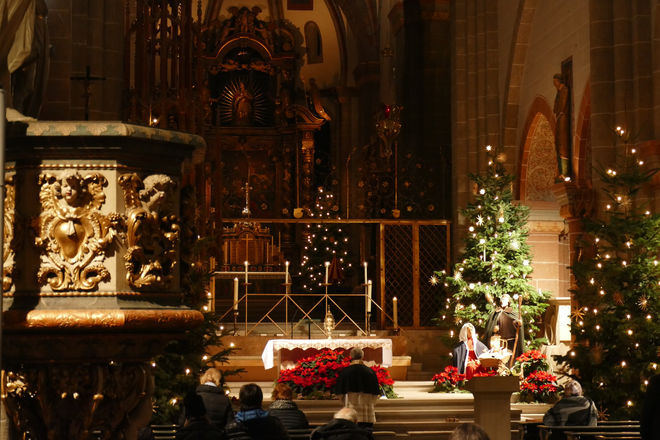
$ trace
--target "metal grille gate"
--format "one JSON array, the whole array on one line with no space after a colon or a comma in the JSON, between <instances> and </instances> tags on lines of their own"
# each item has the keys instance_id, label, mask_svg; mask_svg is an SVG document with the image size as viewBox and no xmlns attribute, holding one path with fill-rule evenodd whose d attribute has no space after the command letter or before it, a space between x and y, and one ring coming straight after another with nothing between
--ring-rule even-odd
<instances>
[{"instance_id":1,"label":"metal grille gate","mask_svg":"<svg viewBox=\"0 0 660 440\"><path fill-rule=\"evenodd\" d=\"M429 283L434 271L448 268L450 243L449 222L402 221L395 223L380 223L381 302L387 315L392 315L393 296L398 298L398 322L399 326L416 328L433 325L433 320L441 306L440 289ZM384 314L379 321L382 328L393 325Z\"/></svg>"}]
</instances>

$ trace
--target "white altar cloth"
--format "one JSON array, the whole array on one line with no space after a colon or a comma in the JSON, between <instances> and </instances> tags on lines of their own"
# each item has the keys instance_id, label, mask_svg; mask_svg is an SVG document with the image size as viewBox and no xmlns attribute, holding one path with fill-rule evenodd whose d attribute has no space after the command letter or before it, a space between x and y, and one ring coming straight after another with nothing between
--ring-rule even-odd
<instances>
[{"instance_id":1,"label":"white altar cloth","mask_svg":"<svg viewBox=\"0 0 660 440\"><path fill-rule=\"evenodd\" d=\"M305 350L310 349L320 350L324 348L335 349L339 348L350 349L356 347L364 349L365 348L378 349L382 350L382 366L387 367L392 366L392 339L361 338L353 339L273 339L268 341L262 353L262 359L265 369L269 369L275 367L275 358L282 349L292 350L297 349Z\"/></svg>"}]
</instances>

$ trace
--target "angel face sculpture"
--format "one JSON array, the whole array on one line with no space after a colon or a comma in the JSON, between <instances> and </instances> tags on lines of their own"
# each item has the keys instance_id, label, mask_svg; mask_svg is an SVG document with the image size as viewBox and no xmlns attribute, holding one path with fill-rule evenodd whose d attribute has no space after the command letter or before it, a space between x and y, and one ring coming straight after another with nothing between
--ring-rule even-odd
<instances>
[{"instance_id":1,"label":"angel face sculpture","mask_svg":"<svg viewBox=\"0 0 660 440\"><path fill-rule=\"evenodd\" d=\"M38 274L39 284L49 284L54 291L71 290L93 290L102 281L109 279L109 273L103 264L106 250L116 235L120 221L117 215L104 215L99 211L105 200L103 188L108 182L100 173L91 173L84 176L75 171L66 171L59 175L45 173L39 176L41 213L38 219L38 233L34 243L41 249L41 266Z\"/></svg>"}]
</instances>

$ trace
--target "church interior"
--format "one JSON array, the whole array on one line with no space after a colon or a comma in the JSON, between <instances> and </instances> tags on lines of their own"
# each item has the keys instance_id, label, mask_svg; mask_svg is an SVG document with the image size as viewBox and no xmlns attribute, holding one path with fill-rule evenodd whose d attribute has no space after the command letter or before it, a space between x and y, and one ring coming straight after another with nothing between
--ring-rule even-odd
<instances>
[{"instance_id":1,"label":"church interior","mask_svg":"<svg viewBox=\"0 0 660 440\"><path fill-rule=\"evenodd\" d=\"M425 414L434 375L449 366L464 324L471 323L480 341L509 351L508 372L525 349L543 356L560 381L576 376L599 407L599 417L638 419L647 382L660 360L660 238L654 236L660 226L660 99L660 4L650 0L494 0L0 0L0 85L6 110L3 157L3 292L1 302L2 438L136 438L137 430L150 422L159 380L154 360L170 342L212 318L220 344L205 346L204 364L242 371L226 377L233 395L243 382L258 382L268 391L281 373L314 350L363 347L366 359L387 367L401 398L379 404L380 438L447 438L458 420L480 421L493 439L523 439L526 421L541 420L549 404L488 406L478 380L463 393ZM310 400L301 405L319 425L337 409L332 404ZM487 323L500 312L519 322L507 342L504 325Z\"/></svg>"}]
</instances>

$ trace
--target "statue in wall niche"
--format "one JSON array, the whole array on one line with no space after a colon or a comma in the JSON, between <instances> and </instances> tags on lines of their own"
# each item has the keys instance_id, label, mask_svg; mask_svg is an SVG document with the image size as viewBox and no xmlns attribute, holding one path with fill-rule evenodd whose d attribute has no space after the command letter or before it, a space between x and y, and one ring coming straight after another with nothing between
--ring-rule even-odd
<instances>
[{"instance_id":1,"label":"statue in wall niche","mask_svg":"<svg viewBox=\"0 0 660 440\"><path fill-rule=\"evenodd\" d=\"M557 157L558 169L557 181L562 181L566 178L570 178L570 122L569 118L570 114L570 98L569 89L562 74L558 73L553 76L553 83L557 91L555 99L553 111L556 119L555 132L555 145Z\"/></svg>"},{"instance_id":2,"label":"statue in wall niche","mask_svg":"<svg viewBox=\"0 0 660 440\"><path fill-rule=\"evenodd\" d=\"M106 178L99 173L91 173L84 176L74 171L65 171L59 175L44 173L39 176L41 211L38 221L35 243L41 250L41 265L38 275L38 280L41 285L48 284L54 291L73 290L94 290L101 281L109 281L110 274L103 264L106 253L121 226L121 218L116 214L104 215L99 211L106 199L102 188L108 184Z\"/></svg>"},{"instance_id":3,"label":"statue in wall niche","mask_svg":"<svg viewBox=\"0 0 660 440\"><path fill-rule=\"evenodd\" d=\"M176 249L180 235L180 226L178 217L173 213L173 201L176 184L170 176L160 174L150 175L143 180L135 173L119 176L119 185L123 188L127 217L127 243L128 249L124 257L127 281L130 287L137 290L150 290L166 288L170 286L174 278L174 271L177 261Z\"/></svg>"}]
</instances>

